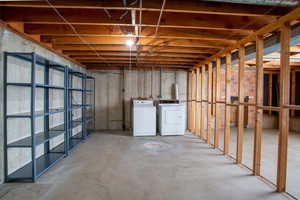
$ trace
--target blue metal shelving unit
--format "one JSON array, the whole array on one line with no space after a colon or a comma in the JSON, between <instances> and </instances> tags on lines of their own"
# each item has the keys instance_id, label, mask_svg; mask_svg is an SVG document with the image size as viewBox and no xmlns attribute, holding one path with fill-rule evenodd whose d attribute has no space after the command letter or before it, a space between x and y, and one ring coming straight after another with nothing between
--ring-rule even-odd
<instances>
[{"instance_id":1,"label":"blue metal shelving unit","mask_svg":"<svg viewBox=\"0 0 300 200\"><path fill-rule=\"evenodd\" d=\"M87 136L91 134L95 128L95 78L91 76L88 75L86 78L85 97L85 114L86 124ZM90 87L88 89L87 85L89 80L91 83ZM90 100L90 102L86 101L89 100Z\"/></svg>"},{"instance_id":2,"label":"blue metal shelving unit","mask_svg":"<svg viewBox=\"0 0 300 200\"><path fill-rule=\"evenodd\" d=\"M87 78L93 78L85 74L57 63L33 53L4 52L4 148L5 170L5 182L20 181L34 181L61 159L68 155L70 150L79 143L86 138L86 121L88 120L85 116L85 108L86 106L85 101L87 89L85 87ZM11 87L23 87L30 88L30 110L20 113L9 113L7 105L9 100L7 94ZM18 60L22 60L30 63L30 81L26 82L16 82L8 80L8 69L10 64L7 60L11 57ZM18 119L29 119L30 127L30 135L12 141L8 141L10 137L11 129L8 125L8 120L15 120ZM22 151L25 149L30 149L30 155L28 155L28 162L24 163L16 169L11 170L9 165L10 151L14 148ZM50 107L49 102L52 90L58 90L63 92L64 104L60 107ZM51 84L49 79L50 75L50 70L61 72L64 78L63 85L55 85ZM43 89L43 110L36 110L36 89ZM63 123L54 126L50 126L50 116L63 112ZM72 76L77 76L82 78L82 88L72 88ZM80 104L73 104L72 97L72 92L80 92L82 100ZM43 68L43 83L36 81L36 70L41 67ZM37 118L43 118L43 130L38 132L37 131L35 122ZM82 116L77 119L72 119L72 112L77 109L81 109ZM82 125L82 130L79 134L73 135L73 128ZM43 154L37 154L37 147L43 144ZM59 137L63 138L58 141L54 141Z\"/></svg>"},{"instance_id":3,"label":"blue metal shelving unit","mask_svg":"<svg viewBox=\"0 0 300 200\"><path fill-rule=\"evenodd\" d=\"M69 134L68 132L69 140L69 150L71 150L86 138L85 131L84 120L85 122L84 115L84 86L85 74L79 71L72 69L70 69L68 74L69 88L69 97L68 102L70 106L69 107ZM73 81L74 77L76 77L81 80L81 87L79 88L73 85ZM73 95L75 94L80 94L81 100L80 102L74 102ZM81 111L81 115L80 117L76 116L74 116L74 112L79 110ZM75 128L79 127L80 125L82 128L80 132L74 132Z\"/></svg>"}]
</instances>

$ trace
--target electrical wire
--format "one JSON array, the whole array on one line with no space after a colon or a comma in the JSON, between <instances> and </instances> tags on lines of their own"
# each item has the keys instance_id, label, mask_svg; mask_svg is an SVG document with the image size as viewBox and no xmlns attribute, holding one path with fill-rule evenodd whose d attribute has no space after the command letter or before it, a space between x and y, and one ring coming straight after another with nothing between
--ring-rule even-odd
<instances>
[{"instance_id":1,"label":"electrical wire","mask_svg":"<svg viewBox=\"0 0 300 200\"><path fill-rule=\"evenodd\" d=\"M110 65L106 62L105 57L104 57L98 53L98 51L79 34L74 26L61 14L49 0L45 0L48 4L62 20L69 26L76 35L81 41L83 43L88 46L91 50L95 52L96 56L104 60L106 65Z\"/></svg>"}]
</instances>

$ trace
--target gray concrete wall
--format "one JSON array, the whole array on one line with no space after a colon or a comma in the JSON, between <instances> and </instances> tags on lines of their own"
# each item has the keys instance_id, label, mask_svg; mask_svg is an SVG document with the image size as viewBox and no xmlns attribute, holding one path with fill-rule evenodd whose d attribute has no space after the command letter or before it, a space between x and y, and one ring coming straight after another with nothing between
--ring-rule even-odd
<instances>
[{"instance_id":1,"label":"gray concrete wall","mask_svg":"<svg viewBox=\"0 0 300 200\"><path fill-rule=\"evenodd\" d=\"M99 130L118 130L122 129L123 123L123 112L125 116L125 128L130 130L131 122L131 106L130 102L131 98L144 97L153 97L154 99L158 99L160 95L160 90L163 99L171 99L173 95L172 88L174 83L177 83L179 88L179 99L182 101L186 101L187 97L187 72L181 71L164 71L160 74L160 70L155 70L152 72L148 70L135 70L113 71L104 70L102 71L97 71L91 72L96 79L96 128ZM124 94L122 91L124 87ZM124 98L124 104L122 103Z\"/></svg>"},{"instance_id":2,"label":"gray concrete wall","mask_svg":"<svg viewBox=\"0 0 300 200\"><path fill-rule=\"evenodd\" d=\"M5 51L12 52L34 52L40 55L55 61L61 64L82 70L79 66L30 41L29 41L2 27L0 29L0 91L1 89L0 98L0 113L3 113L3 56ZM30 90L25 88L11 87L7 95L8 101L8 113L17 113L27 111L29 111L30 105ZM7 80L17 82L30 82L30 66L28 62L10 58L9 61L9 75ZM12 142L19 138L25 137L30 134L30 121L27 119L10 119L8 122L8 130L9 134L8 141ZM27 163L30 162L30 149L10 149L8 158L9 172L13 171ZM3 168L4 164L3 159L3 114L1 114L0 117L0 165L0 182L3 182L4 172ZM56 91L51 91L50 107L54 108L63 106L63 93ZM51 71L50 82L57 85L63 84L63 74ZM43 97L43 89L37 89L36 102L36 110L41 110L44 104ZM63 122L63 114L57 114L50 117L50 126L55 126ZM42 118L36 118L36 132L43 130L43 122ZM37 68L36 76L37 78L37 82L43 82L43 72L42 68ZM63 138L58 137L50 143L50 148L61 142ZM43 144L37 147L37 157L43 154ZM81 113L74 113L75 117L81 115ZM74 81L74 84L81 84L75 81Z\"/></svg>"}]
</instances>

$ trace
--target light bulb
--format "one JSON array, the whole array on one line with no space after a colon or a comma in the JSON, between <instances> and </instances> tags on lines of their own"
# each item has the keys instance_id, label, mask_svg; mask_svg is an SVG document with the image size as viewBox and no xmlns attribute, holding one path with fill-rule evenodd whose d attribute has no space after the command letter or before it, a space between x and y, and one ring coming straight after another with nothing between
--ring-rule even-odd
<instances>
[{"instance_id":1,"label":"light bulb","mask_svg":"<svg viewBox=\"0 0 300 200\"><path fill-rule=\"evenodd\" d=\"M134 45L134 41L130 39L126 41L126 45L130 47L132 47Z\"/></svg>"}]
</instances>

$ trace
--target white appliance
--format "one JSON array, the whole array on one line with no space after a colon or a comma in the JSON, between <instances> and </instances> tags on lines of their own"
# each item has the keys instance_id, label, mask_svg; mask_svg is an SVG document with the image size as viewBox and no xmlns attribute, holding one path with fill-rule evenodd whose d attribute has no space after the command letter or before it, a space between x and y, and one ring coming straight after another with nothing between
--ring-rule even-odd
<instances>
[{"instance_id":1,"label":"white appliance","mask_svg":"<svg viewBox=\"0 0 300 200\"><path fill-rule=\"evenodd\" d=\"M186 118L185 105L183 104L159 104L159 131L160 135L164 136L169 135L184 135L185 131Z\"/></svg>"},{"instance_id":2,"label":"white appliance","mask_svg":"<svg viewBox=\"0 0 300 200\"><path fill-rule=\"evenodd\" d=\"M156 136L156 108L153 104L153 100L133 100L132 108L133 118L132 123L133 121L133 136Z\"/></svg>"}]
</instances>

